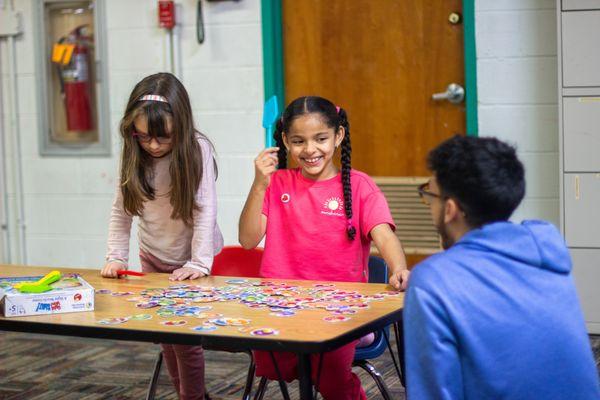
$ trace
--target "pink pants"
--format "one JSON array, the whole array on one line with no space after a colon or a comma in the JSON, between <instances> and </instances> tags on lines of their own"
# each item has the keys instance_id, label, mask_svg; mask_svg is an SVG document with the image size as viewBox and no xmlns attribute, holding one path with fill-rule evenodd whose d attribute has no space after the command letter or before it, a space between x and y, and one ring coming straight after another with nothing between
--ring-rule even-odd
<instances>
[{"instance_id":1,"label":"pink pants","mask_svg":"<svg viewBox=\"0 0 600 400\"><path fill-rule=\"evenodd\" d=\"M311 355L311 374L313 382L325 400L366 400L366 395L356 374L352 372L352 364L356 347L358 340L332 351L323 354L320 377L317 378L320 355ZM273 352L280 373L283 380L290 382L298 377L297 368L298 362L296 354L285 352ZM254 351L256 366L256 375L265 377L271 380L278 380L279 378L269 352L263 351Z\"/></svg>"},{"instance_id":2,"label":"pink pants","mask_svg":"<svg viewBox=\"0 0 600 400\"><path fill-rule=\"evenodd\" d=\"M165 362L172 382L178 394L180 400L204 400L205 387L204 376L204 359L203 348L199 346L168 344L161 344L163 356ZM176 265L169 265L165 264L151 254L140 251L140 259L143 272L157 272L170 273L174 270L181 267Z\"/></svg>"}]
</instances>

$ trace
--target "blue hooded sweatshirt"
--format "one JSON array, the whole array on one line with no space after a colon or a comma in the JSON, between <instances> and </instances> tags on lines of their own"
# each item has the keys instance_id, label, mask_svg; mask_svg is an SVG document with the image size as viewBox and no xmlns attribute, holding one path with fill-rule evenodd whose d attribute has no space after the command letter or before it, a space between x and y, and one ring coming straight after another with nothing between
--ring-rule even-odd
<instances>
[{"instance_id":1,"label":"blue hooded sweatshirt","mask_svg":"<svg viewBox=\"0 0 600 400\"><path fill-rule=\"evenodd\" d=\"M508 222L493 223L467 233L448 250L428 258L412 271L405 300L404 325L408 400L437 399L529 399L533 400L570 399L600 399L598 375L572 277L570 256L561 236L553 225L540 221L526 221L519 225Z\"/></svg>"}]
</instances>

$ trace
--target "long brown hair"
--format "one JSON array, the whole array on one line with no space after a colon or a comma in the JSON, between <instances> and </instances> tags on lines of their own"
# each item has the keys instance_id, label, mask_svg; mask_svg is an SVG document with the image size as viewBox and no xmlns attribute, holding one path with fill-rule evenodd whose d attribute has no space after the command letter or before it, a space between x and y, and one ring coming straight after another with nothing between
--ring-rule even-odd
<instances>
[{"instance_id":1,"label":"long brown hair","mask_svg":"<svg viewBox=\"0 0 600 400\"><path fill-rule=\"evenodd\" d=\"M164 137L168 136L172 138L171 161L169 169L171 178L170 203L173 208L171 219L181 219L188 225L192 224L193 211L198 209L195 197L203 175L203 155L196 135L204 136L195 129L189 97L181 82L171 73L159 73L146 77L135 86L128 101L125 112L120 124L120 131L123 141L120 176L125 211L131 215L141 216L144 206L144 201L155 199L155 190L151 183L153 159L140 145L133 135L135 119L141 116L147 117L148 135L155 137ZM168 102L146 100L139 100L146 95L155 95L164 97ZM171 123L171 133L167 132L167 122L169 118Z\"/></svg>"}]
</instances>

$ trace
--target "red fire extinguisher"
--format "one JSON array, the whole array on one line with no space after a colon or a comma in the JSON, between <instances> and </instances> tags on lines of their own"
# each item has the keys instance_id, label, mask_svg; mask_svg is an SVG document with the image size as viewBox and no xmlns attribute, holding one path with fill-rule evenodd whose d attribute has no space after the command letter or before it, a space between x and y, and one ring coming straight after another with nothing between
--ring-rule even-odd
<instances>
[{"instance_id":1,"label":"red fire extinguisher","mask_svg":"<svg viewBox=\"0 0 600 400\"><path fill-rule=\"evenodd\" d=\"M66 47L65 58L59 70L66 115L67 130L72 131L88 131L93 129L92 112L90 98L89 49L90 37L84 34L87 29L87 25L82 25L70 32L65 38L61 39L62 44Z\"/></svg>"}]
</instances>

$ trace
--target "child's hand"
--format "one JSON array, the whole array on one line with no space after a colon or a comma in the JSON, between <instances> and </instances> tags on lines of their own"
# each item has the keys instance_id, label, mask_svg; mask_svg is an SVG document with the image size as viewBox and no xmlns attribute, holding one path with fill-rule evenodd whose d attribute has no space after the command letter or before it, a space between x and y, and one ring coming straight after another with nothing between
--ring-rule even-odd
<instances>
[{"instance_id":1,"label":"child's hand","mask_svg":"<svg viewBox=\"0 0 600 400\"><path fill-rule=\"evenodd\" d=\"M101 276L107 278L118 278L117 271L120 270L127 269L126 265L120 262L111 261L113 262L108 262L103 268L101 271Z\"/></svg>"},{"instance_id":2,"label":"child's hand","mask_svg":"<svg viewBox=\"0 0 600 400\"><path fill-rule=\"evenodd\" d=\"M410 273L411 272L407 269L403 269L399 271L392 274L389 280L389 284L392 286L397 290L406 290Z\"/></svg>"},{"instance_id":3,"label":"child's hand","mask_svg":"<svg viewBox=\"0 0 600 400\"><path fill-rule=\"evenodd\" d=\"M258 155L254 161L255 167L255 176L254 183L264 188L266 188L269 184L271 175L276 171L278 162L278 158L277 153L280 147L271 147L264 150Z\"/></svg>"},{"instance_id":4,"label":"child's hand","mask_svg":"<svg viewBox=\"0 0 600 400\"><path fill-rule=\"evenodd\" d=\"M180 281L188 279L192 280L197 279L201 277L206 276L203 272L197 269L188 267L183 267L173 271L168 280L175 281Z\"/></svg>"}]
</instances>

